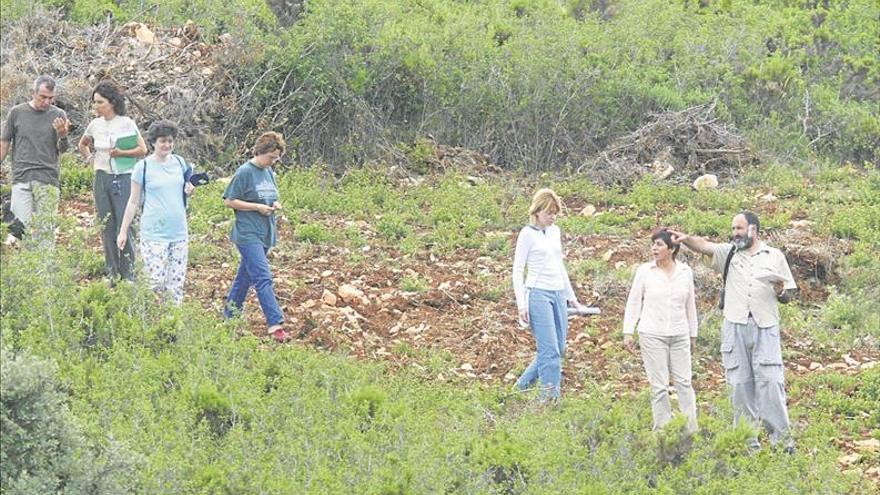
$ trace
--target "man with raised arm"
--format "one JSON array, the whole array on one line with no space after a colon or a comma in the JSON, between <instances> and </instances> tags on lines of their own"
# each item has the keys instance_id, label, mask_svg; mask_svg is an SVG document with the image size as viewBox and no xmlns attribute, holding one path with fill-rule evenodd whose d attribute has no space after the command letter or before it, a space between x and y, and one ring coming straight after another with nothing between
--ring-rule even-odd
<instances>
[{"instance_id":1,"label":"man with raised arm","mask_svg":"<svg viewBox=\"0 0 880 495\"><path fill-rule=\"evenodd\" d=\"M11 206L12 212L24 225L33 228L35 239L43 245L53 245L54 229L54 218L57 214L58 202L60 194L60 171L59 156L69 148L68 134L69 122L64 111L54 105L56 82L51 76L41 75L34 82L31 101L14 106L9 112L0 135L0 163L12 150L12 183Z\"/></svg>"},{"instance_id":2,"label":"man with raised arm","mask_svg":"<svg viewBox=\"0 0 880 495\"><path fill-rule=\"evenodd\" d=\"M786 403L780 336L778 303L788 303L797 287L784 254L760 240L760 220L754 212L744 211L734 216L732 223L733 243L714 243L698 237L671 230L674 242L680 242L693 251L712 257L712 267L724 275L720 301L724 318L721 331L721 351L726 380L730 388L735 425L744 419L757 427L762 423L769 433L771 444L776 445L781 442L786 452L792 453L794 449ZM749 439L749 448L753 450L761 449L757 437Z\"/></svg>"}]
</instances>

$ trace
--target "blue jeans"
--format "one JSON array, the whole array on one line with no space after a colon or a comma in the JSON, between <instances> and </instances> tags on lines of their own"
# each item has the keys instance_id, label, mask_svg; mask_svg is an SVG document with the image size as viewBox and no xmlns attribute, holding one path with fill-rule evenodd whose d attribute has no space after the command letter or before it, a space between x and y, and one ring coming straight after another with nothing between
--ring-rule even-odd
<instances>
[{"instance_id":1,"label":"blue jeans","mask_svg":"<svg viewBox=\"0 0 880 495\"><path fill-rule=\"evenodd\" d=\"M272 276L269 266L267 256L269 249L260 244L252 244L236 245L241 255L241 259L237 274L226 300L224 315L227 319L240 313L251 285L255 288L260 305L269 327L280 324L284 321L281 309L274 294Z\"/></svg>"},{"instance_id":2,"label":"blue jeans","mask_svg":"<svg viewBox=\"0 0 880 495\"><path fill-rule=\"evenodd\" d=\"M554 291L539 289L529 289L528 296L528 307L530 326L537 345L537 351L536 356L517 381L516 386L523 391L531 386L539 379L542 385L541 396L545 398L555 398L560 396L561 384L561 372L562 358L565 349L568 324L565 298L562 291Z\"/></svg>"}]
</instances>

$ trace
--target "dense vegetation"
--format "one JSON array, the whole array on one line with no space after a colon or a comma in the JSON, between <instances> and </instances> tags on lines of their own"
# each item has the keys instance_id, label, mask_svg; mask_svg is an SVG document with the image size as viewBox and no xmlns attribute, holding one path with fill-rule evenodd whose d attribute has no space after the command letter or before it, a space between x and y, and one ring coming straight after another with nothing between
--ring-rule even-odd
<instances>
[{"instance_id":1,"label":"dense vegetation","mask_svg":"<svg viewBox=\"0 0 880 495\"><path fill-rule=\"evenodd\" d=\"M730 428L730 406L722 388L698 389L701 432L692 441L680 436L681 421L651 434L649 396L620 385L640 374L616 344L590 351L613 365L601 381L569 366L565 377L587 383L580 393L567 393L557 407L546 407L502 384L454 378L460 362L445 349L399 344L389 350L412 361L405 369L297 344L274 347L256 337L246 321L222 322L215 301L193 297L218 282L198 279L208 266L230 279L237 259L226 238L231 214L219 200L222 184L205 186L192 201L189 300L180 308L161 307L143 286L122 284L112 290L103 279L97 229L73 214L64 218L54 255L0 247L0 483L3 493L150 494L691 493L875 493L880 452L867 450L843 464L855 440L880 437L880 368L868 366L880 347L880 89L880 7L875 0L820 1L490 0L479 1L351 0L273 1L0 0L0 27L5 28L49 6L80 25L131 20L169 25L193 19L208 42L230 32L247 58L223 62L235 70L228 82L248 95L226 148L199 161L236 160L254 128L284 131L296 153L279 178L284 214L282 247L289 257L318 255L332 247L348 252L343 270L374 270L402 259L447 260L463 252L498 268L476 281L485 301L509 298L510 234L523 223L530 193L538 186L553 186L572 208L560 221L570 246L643 239L647 230L662 223L716 239L727 235L732 214L745 207L759 212L767 233L786 248L796 242L822 245L832 261L803 283L817 290L783 310L789 399L799 449L793 457L768 449L751 456L745 450L746 430ZM507 168L567 171L591 160L617 138L641 127L647 116L714 102L718 118L740 130L764 159L734 172L714 191L646 178L627 188L601 188L597 177L552 172L533 175L429 169L435 142L477 149ZM569 270L585 292L615 293L603 301L606 312L583 331L611 342L618 340L616 314L638 258L612 264L599 254L569 260ZM88 201L92 173L68 154L63 159L62 187L65 204ZM717 355L719 315L711 310L715 279L704 279L699 356ZM400 290L416 293L435 288L418 272L401 278ZM844 363L842 368L791 370L793 362ZM701 363L695 370L703 380L710 371ZM589 203L598 214L578 214ZM3 106L11 89L2 83Z\"/></svg>"},{"instance_id":2,"label":"dense vegetation","mask_svg":"<svg viewBox=\"0 0 880 495\"><path fill-rule=\"evenodd\" d=\"M751 457L744 451L745 430L730 429L730 408L724 392L701 392L700 421L703 432L690 443L679 435L680 421L656 437L650 433L649 396L619 394L601 382L547 409L502 387L436 381L437 371L450 375L457 364L424 354L421 367L400 371L298 346L268 347L237 322L221 323L216 313L202 311L211 301L192 301L178 310L158 306L140 286L109 287L99 278L101 255L84 245L98 234L68 218L57 256L4 252L2 276L3 408L3 483L10 493L31 493L34 486L63 488L65 493L377 493L767 493L870 493L872 482L855 474L841 474L836 464L840 443L880 433L880 370L874 368L853 376L832 370L793 377L789 389L799 448L794 457L768 450ZM573 204L588 199L607 212L591 218L572 214L562 219L563 229L573 234L616 233L634 237L658 220L716 237L727 231L727 212L746 206L762 211L769 232L782 230L793 214L815 221L818 235L853 239L858 247L843 262L847 280L821 308L805 300L784 312L789 358L795 358L790 344L810 341L809 358L821 361L876 346L880 333L877 306L878 172L831 167L805 181L784 167L772 167L769 172L755 171L730 190L693 193L685 188L642 182L630 192L600 189L578 178L550 182ZM475 187L454 173L403 188L377 170L363 169L338 181L319 169L287 172L281 179L282 197L296 233L283 243L349 246L354 254L367 241L332 219L369 221L381 237L371 240L372 249L414 255L478 248L491 257L508 258L510 246L489 232L516 227L523 217L530 187L500 176ZM199 264L217 265L232 258L222 246L229 215L218 202L219 183L194 198L191 222ZM592 284L608 276L628 281L598 259L571 260L576 279ZM717 315L704 325L699 352L712 355L718 347ZM88 173L66 167L66 196L85 193ZM774 215L752 198L765 190L781 196ZM25 456L47 442L58 446L41 457ZM621 360L620 348L603 350L613 360ZM862 456L863 463L876 463L875 453ZM654 206L668 212L654 219ZM87 470L77 459L90 459ZM351 264L365 263L353 254Z\"/></svg>"},{"instance_id":3,"label":"dense vegetation","mask_svg":"<svg viewBox=\"0 0 880 495\"><path fill-rule=\"evenodd\" d=\"M230 32L245 44L232 84L246 90L250 101L235 115L243 130L270 126L292 137L305 164L318 161L346 167L392 152L397 145L431 133L437 141L482 151L503 166L535 169L582 165L619 136L640 127L649 113L672 111L715 101L720 119L736 126L754 143L755 150L769 150L796 162L815 155L859 164L877 160L880 147L880 61L877 57L880 8L874 0L839 2L784 0L757 2L730 0L705 2L657 0L487 0L478 2L355 0L268 3L296 22L277 23L270 7L258 0L231 2L212 0L148 3L131 0L44 0L43 4L63 7L70 18L83 23L97 22L112 12L116 21L182 22L192 18L210 36ZM8 23L40 4L3 0L3 22Z\"/></svg>"}]
</instances>

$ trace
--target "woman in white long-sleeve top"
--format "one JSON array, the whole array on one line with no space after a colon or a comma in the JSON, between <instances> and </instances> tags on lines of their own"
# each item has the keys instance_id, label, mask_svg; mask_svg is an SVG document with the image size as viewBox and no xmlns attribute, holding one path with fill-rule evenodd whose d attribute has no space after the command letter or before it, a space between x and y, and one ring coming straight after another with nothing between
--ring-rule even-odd
<instances>
[{"instance_id":1,"label":"woman in white long-sleeve top","mask_svg":"<svg viewBox=\"0 0 880 495\"><path fill-rule=\"evenodd\" d=\"M693 274L691 268L687 264L674 260L680 246L672 241L672 234L664 228L656 230L651 236L653 261L645 263L637 268L627 302L624 320L624 345L629 351L635 352L633 334L636 329L639 334L639 344L644 365L651 388L653 423L654 430L660 429L672 419L672 413L668 391L670 374L677 393L680 411L687 419L687 430L692 433L697 430L695 394L691 382L692 371L691 354L697 335L697 320Z\"/></svg>"},{"instance_id":2,"label":"woman in white long-sleeve top","mask_svg":"<svg viewBox=\"0 0 880 495\"><path fill-rule=\"evenodd\" d=\"M564 264L560 230L555 221L563 206L558 196L551 189L542 189L536 192L529 210L530 223L520 231L517 241L513 266L513 282L519 317L522 322L529 324L536 341L537 349L536 356L514 385L519 390L525 390L541 380L541 397L546 399L559 397L561 389L561 366L565 348L568 325L567 316L567 303L580 308ZM524 272L527 267L528 275L524 281Z\"/></svg>"}]
</instances>

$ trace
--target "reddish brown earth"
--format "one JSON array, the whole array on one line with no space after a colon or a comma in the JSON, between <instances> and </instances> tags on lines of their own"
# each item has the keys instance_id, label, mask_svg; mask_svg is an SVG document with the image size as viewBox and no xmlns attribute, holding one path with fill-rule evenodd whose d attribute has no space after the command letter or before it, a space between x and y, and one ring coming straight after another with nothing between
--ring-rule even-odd
<instances>
[{"instance_id":1,"label":"reddish brown earth","mask_svg":"<svg viewBox=\"0 0 880 495\"><path fill-rule=\"evenodd\" d=\"M321 217L325 227L356 225L369 243L370 249L353 249L332 245L297 244L294 240L294 226L280 221L279 246L270 253L276 293L287 319L286 328L294 337L292 344L348 354L357 360L385 362L392 370L405 370L427 380L509 385L533 357L534 343L530 333L517 325L510 278L510 258L487 257L474 250L461 250L447 255L427 254L406 257L393 247L377 240L368 223ZM582 301L602 308L601 316L571 318L564 368L566 393L575 393L593 383L615 396L636 394L647 386L639 357L625 352L620 344L621 321L629 282L603 277L596 280L572 280ZM810 340L794 337L783 324L784 349L792 355L786 362L788 376L801 376L826 370L855 375L875 365L880 358L880 349L861 348L845 354L826 348L818 355ZM565 244L569 259L602 259L613 267L634 265L648 258L647 244L612 236L567 236ZM234 263L210 259L216 263L191 265L187 278L186 299L218 314L237 268ZM723 391L724 380L715 345L698 344L694 362L694 386L699 393ZM714 310L718 279L695 259L688 260L697 273L698 313L703 317ZM824 287L815 283L815 265L797 259L791 263L804 297L818 304L828 295ZM63 210L85 228L93 224L92 205L87 199L65 202ZM246 331L264 337L266 328L253 291L246 304ZM212 243L222 251L235 252L224 227L206 239L192 241ZM407 277L425 280L428 289L418 292L404 292L400 282ZM845 456L856 452L855 439L837 440L844 454L840 468L847 469ZM880 468L867 465L867 475L880 481ZM90 246L100 253L100 242L96 234ZM356 288L348 297L344 285ZM866 429L861 439L869 440L871 432ZM517 233L509 232L512 246Z\"/></svg>"}]
</instances>

